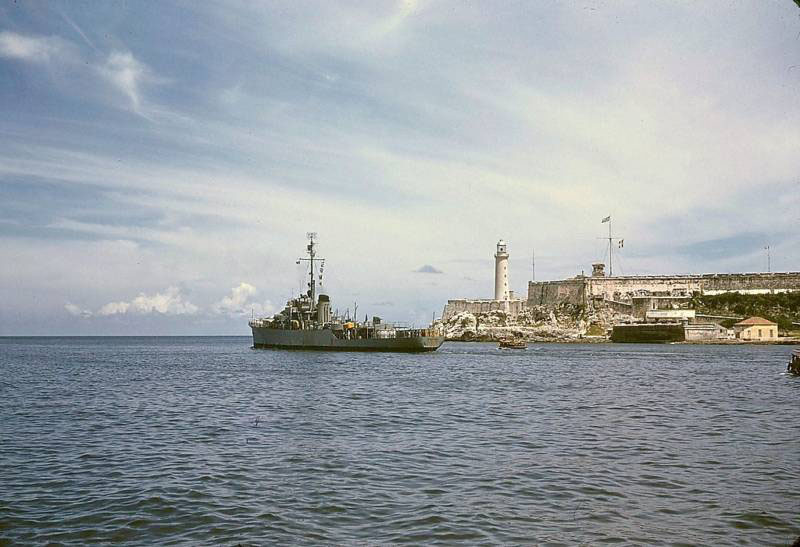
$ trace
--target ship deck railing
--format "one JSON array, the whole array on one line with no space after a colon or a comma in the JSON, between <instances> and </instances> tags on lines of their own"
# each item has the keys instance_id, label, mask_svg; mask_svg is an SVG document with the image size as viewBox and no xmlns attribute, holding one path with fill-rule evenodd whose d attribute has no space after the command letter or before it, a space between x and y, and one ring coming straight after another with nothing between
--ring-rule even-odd
<instances>
[{"instance_id":1,"label":"ship deck railing","mask_svg":"<svg viewBox=\"0 0 800 547\"><path fill-rule=\"evenodd\" d=\"M371 324L355 326L351 331L365 330L368 338L376 337L399 338L430 337L439 335L438 330L431 328L413 328L409 326L399 326L395 324L380 323L375 325ZM270 319L266 318L260 318L258 319L251 319L248 323L250 327L262 328L274 326L274 322ZM391 332L393 336L385 336L386 332ZM301 329L288 329L291 330L303 330ZM338 334L340 329L335 329Z\"/></svg>"},{"instance_id":2,"label":"ship deck railing","mask_svg":"<svg viewBox=\"0 0 800 547\"><path fill-rule=\"evenodd\" d=\"M258 319L253 319L248 322L249 327L266 327L271 321L270 319L260 318Z\"/></svg>"}]
</instances>

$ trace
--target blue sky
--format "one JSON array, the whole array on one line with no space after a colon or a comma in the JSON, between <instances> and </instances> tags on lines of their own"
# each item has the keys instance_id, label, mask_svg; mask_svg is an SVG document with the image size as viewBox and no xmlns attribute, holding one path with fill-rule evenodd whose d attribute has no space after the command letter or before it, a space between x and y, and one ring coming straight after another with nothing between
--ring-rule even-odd
<instances>
[{"instance_id":1,"label":"blue sky","mask_svg":"<svg viewBox=\"0 0 800 547\"><path fill-rule=\"evenodd\" d=\"M651 274L766 270L765 246L770 245L773 270L800 270L800 12L792 2L460 2L419 0L398 2L16 2L0 7L0 334L247 334L250 313L273 313L303 281L295 259L303 252L306 231L317 230L334 305L423 325L451 297L492 297L494 245L501 237L509 242L511 288L524 293L534 247L537 279L571 277L603 257L601 219L608 214L626 243L614 272Z\"/></svg>"}]
</instances>

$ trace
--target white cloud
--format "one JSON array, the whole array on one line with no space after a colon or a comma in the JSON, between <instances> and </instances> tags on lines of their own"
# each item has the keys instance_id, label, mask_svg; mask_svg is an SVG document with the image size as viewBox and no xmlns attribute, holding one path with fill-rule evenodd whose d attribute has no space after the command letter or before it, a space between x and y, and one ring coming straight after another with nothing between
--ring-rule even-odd
<instances>
[{"instance_id":1,"label":"white cloud","mask_svg":"<svg viewBox=\"0 0 800 547\"><path fill-rule=\"evenodd\" d=\"M148 83L152 84L167 81L156 76L148 66L134 56L131 51L113 50L100 62L95 55L84 55L74 43L56 36L26 35L6 31L0 33L0 57L12 58L50 66L57 72L63 71L68 73L69 77L54 78L62 85L71 79L81 82L77 84L66 85L66 91L86 95L109 93L111 102L119 102L118 93L122 93L131 110L146 117L143 107L144 99L142 88ZM86 85L87 78L103 81L106 85ZM83 39L89 41L82 33Z\"/></svg>"},{"instance_id":2,"label":"white cloud","mask_svg":"<svg viewBox=\"0 0 800 547\"><path fill-rule=\"evenodd\" d=\"M260 316L271 314L275 309L270 302L259 303L253 299L257 295L258 291L253 285L242 281L237 287L233 287L230 294L215 304L213 308L216 313L234 316L241 316L253 313Z\"/></svg>"},{"instance_id":3,"label":"white cloud","mask_svg":"<svg viewBox=\"0 0 800 547\"><path fill-rule=\"evenodd\" d=\"M147 66L139 61L129 52L113 51L108 57L104 65L98 68L101 74L113 85L129 98L133 111L139 112L142 100L140 88L143 81L149 78L150 72Z\"/></svg>"},{"instance_id":4,"label":"white cloud","mask_svg":"<svg viewBox=\"0 0 800 547\"><path fill-rule=\"evenodd\" d=\"M239 313L248 300L257 293L257 289L252 285L242 281L238 286L231 289L231 294L225 297L215 305L215 309L220 313L230 312Z\"/></svg>"},{"instance_id":5,"label":"white cloud","mask_svg":"<svg viewBox=\"0 0 800 547\"><path fill-rule=\"evenodd\" d=\"M141 293L131 301L114 301L106 303L95 312L80 307L70 302L66 303L64 307L72 316L88 318L94 316L101 317L129 314L145 315L155 313L174 316L181 315L195 315L201 311L199 307L186 300L180 289L171 285L166 290L149 295L145 293ZM265 316L273 314L275 309L270 301L258 302L255 297L260 293L257 288L247 282L242 282L237 286L232 288L229 294L211 306L210 310L213 314L231 317L247 316L253 313L258 316Z\"/></svg>"},{"instance_id":6,"label":"white cloud","mask_svg":"<svg viewBox=\"0 0 800 547\"><path fill-rule=\"evenodd\" d=\"M144 314L157 313L168 315L190 315L198 312L199 308L190 302L186 301L177 287L169 287L165 291L150 295L141 293L130 302L111 302L98 309L98 315L112 315L130 313Z\"/></svg>"},{"instance_id":7,"label":"white cloud","mask_svg":"<svg viewBox=\"0 0 800 547\"><path fill-rule=\"evenodd\" d=\"M70 314L74 316L87 318L92 316L94 314L90 310L86 310L79 307L73 303L67 302L64 307Z\"/></svg>"},{"instance_id":8,"label":"white cloud","mask_svg":"<svg viewBox=\"0 0 800 547\"><path fill-rule=\"evenodd\" d=\"M5 31L0 33L0 56L4 57L20 59L25 61L46 63L57 57L69 54L72 46L66 41L54 36L27 36L11 32Z\"/></svg>"},{"instance_id":9,"label":"white cloud","mask_svg":"<svg viewBox=\"0 0 800 547\"><path fill-rule=\"evenodd\" d=\"M99 309L97 313L104 316L106 315L125 314L130 307L130 305L128 302L124 302L111 302L106 304Z\"/></svg>"}]
</instances>

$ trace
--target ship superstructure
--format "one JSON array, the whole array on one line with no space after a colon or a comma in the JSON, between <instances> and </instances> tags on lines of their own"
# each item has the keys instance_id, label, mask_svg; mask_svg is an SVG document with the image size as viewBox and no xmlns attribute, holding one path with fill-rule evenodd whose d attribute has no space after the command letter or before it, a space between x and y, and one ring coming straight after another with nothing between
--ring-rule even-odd
<instances>
[{"instance_id":1,"label":"ship superstructure","mask_svg":"<svg viewBox=\"0 0 800 547\"><path fill-rule=\"evenodd\" d=\"M270 318L253 319L249 322L253 335L253 348L309 349L316 350L368 351L418 352L435 351L444 341L443 335L432 328L418 329L397 326L375 317L370 321L359 322L348 313L342 316L332 312L330 298L322 288L323 274L325 259L316 257L317 233L308 232L307 257L298 259L296 263L307 262L309 266L309 279L307 291L299 296L288 300L284 309ZM315 277L315 264L319 265L319 274Z\"/></svg>"}]
</instances>

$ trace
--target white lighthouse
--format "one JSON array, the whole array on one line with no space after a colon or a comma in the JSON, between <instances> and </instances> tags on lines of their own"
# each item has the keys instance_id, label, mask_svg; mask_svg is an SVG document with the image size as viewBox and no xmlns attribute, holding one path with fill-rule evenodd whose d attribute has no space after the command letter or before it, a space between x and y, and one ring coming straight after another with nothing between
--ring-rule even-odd
<instances>
[{"instance_id":1,"label":"white lighthouse","mask_svg":"<svg viewBox=\"0 0 800 547\"><path fill-rule=\"evenodd\" d=\"M497 244L497 250L495 256L496 263L495 266L495 290L494 299L498 301L505 301L509 300L508 268L508 255L506 243L501 239Z\"/></svg>"}]
</instances>

